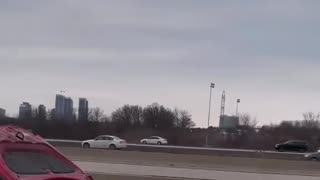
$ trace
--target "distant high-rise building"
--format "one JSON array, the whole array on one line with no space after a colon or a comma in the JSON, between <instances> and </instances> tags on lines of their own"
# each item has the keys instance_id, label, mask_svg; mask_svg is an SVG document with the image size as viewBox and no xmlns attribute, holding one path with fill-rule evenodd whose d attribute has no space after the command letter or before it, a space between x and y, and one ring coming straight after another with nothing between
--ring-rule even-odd
<instances>
[{"instance_id":1,"label":"distant high-rise building","mask_svg":"<svg viewBox=\"0 0 320 180\"><path fill-rule=\"evenodd\" d=\"M24 102L20 105L19 110L19 119L31 119L32 117L32 108L31 104L27 103L29 102Z\"/></svg>"},{"instance_id":2,"label":"distant high-rise building","mask_svg":"<svg viewBox=\"0 0 320 180\"><path fill-rule=\"evenodd\" d=\"M43 105L39 105L38 110L38 115L40 120L46 120L47 118L47 114L46 107Z\"/></svg>"},{"instance_id":3,"label":"distant high-rise building","mask_svg":"<svg viewBox=\"0 0 320 180\"><path fill-rule=\"evenodd\" d=\"M73 100L70 98L66 98L65 101L65 119L69 121L71 121L73 118Z\"/></svg>"},{"instance_id":4,"label":"distant high-rise building","mask_svg":"<svg viewBox=\"0 0 320 180\"><path fill-rule=\"evenodd\" d=\"M65 98L66 100L65 96L58 94L56 95L55 108L55 118L58 119L63 119L65 116Z\"/></svg>"},{"instance_id":5,"label":"distant high-rise building","mask_svg":"<svg viewBox=\"0 0 320 180\"><path fill-rule=\"evenodd\" d=\"M2 118L6 116L6 110L1 108L0 109L0 118Z\"/></svg>"},{"instance_id":6,"label":"distant high-rise building","mask_svg":"<svg viewBox=\"0 0 320 180\"><path fill-rule=\"evenodd\" d=\"M48 118L47 116L48 120L55 120L56 118L55 117L56 113L55 112L55 108L54 108L48 111Z\"/></svg>"},{"instance_id":7,"label":"distant high-rise building","mask_svg":"<svg viewBox=\"0 0 320 180\"><path fill-rule=\"evenodd\" d=\"M88 115L89 111L88 106L88 102L86 98L80 98L79 101L79 107L78 118L80 122L87 122L88 120Z\"/></svg>"},{"instance_id":8,"label":"distant high-rise building","mask_svg":"<svg viewBox=\"0 0 320 180\"><path fill-rule=\"evenodd\" d=\"M58 94L57 96L56 94L55 111L55 119L62 120L66 120L71 121L73 118L73 100L71 98L63 96Z\"/></svg>"}]
</instances>

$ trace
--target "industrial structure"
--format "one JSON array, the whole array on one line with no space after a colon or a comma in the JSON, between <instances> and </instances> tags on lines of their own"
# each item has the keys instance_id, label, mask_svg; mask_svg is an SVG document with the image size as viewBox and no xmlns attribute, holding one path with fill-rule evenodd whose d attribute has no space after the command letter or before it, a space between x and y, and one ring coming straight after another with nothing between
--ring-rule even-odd
<instances>
[{"instance_id":1,"label":"industrial structure","mask_svg":"<svg viewBox=\"0 0 320 180\"><path fill-rule=\"evenodd\" d=\"M219 128L224 129L237 129L239 125L239 119L238 115L235 116L231 116L225 115L226 92L224 91L223 90L221 101L221 110L220 115ZM240 101L238 98L237 103L240 103ZM237 112L236 112L237 114L239 113Z\"/></svg>"},{"instance_id":2,"label":"industrial structure","mask_svg":"<svg viewBox=\"0 0 320 180\"><path fill-rule=\"evenodd\" d=\"M234 116L222 115L224 116L220 116L219 128L224 129L237 129L239 126L239 118L238 116Z\"/></svg>"}]
</instances>

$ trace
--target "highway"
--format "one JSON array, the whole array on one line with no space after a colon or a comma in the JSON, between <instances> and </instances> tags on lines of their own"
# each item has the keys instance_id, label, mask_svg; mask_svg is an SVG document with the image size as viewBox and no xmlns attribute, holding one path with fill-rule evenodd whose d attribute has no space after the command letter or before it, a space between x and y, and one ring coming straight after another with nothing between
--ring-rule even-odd
<instances>
[{"instance_id":1,"label":"highway","mask_svg":"<svg viewBox=\"0 0 320 180\"><path fill-rule=\"evenodd\" d=\"M260 151L272 153L279 153L281 152L270 151L258 150L240 149L220 148L202 147L183 146L164 145L157 145L145 144L141 144L127 143L128 147L150 147L163 148L182 149L202 150L223 151L230 151L249 152L260 152ZM69 145L75 144L80 147L81 141L75 140L71 140L53 139L45 139L49 142L66 143L71 144ZM285 153L294 154L302 154L300 153L295 153L287 152Z\"/></svg>"},{"instance_id":2,"label":"highway","mask_svg":"<svg viewBox=\"0 0 320 180\"><path fill-rule=\"evenodd\" d=\"M91 174L98 180L107 179L123 180L132 179L160 179L186 179L187 177L193 179L200 179L239 180L263 179L281 180L311 180L320 179L320 163L309 161L301 161L274 159L267 159L244 157L209 156L203 155L177 154L154 152L124 151L118 151L95 149L85 149L74 147L56 147L63 153L83 169Z\"/></svg>"},{"instance_id":3,"label":"highway","mask_svg":"<svg viewBox=\"0 0 320 180\"><path fill-rule=\"evenodd\" d=\"M183 154L206 155L216 156L239 157L249 157L269 159L274 159L295 160L304 160L304 153L284 152L269 151L259 150L237 149L218 148L198 147L177 146L165 145L155 145L133 144L128 144L126 151L132 151L155 152L163 152L179 154ZM68 140L47 139L48 142L55 146L70 147L81 147L81 141Z\"/></svg>"},{"instance_id":4,"label":"highway","mask_svg":"<svg viewBox=\"0 0 320 180\"><path fill-rule=\"evenodd\" d=\"M148 179L157 180L187 179L220 180L290 180L320 180L320 162L309 161L305 161L304 154L298 153L266 151L256 150L214 148L159 145L128 144L128 148L124 150L90 149L84 149L79 146L82 141L46 139L48 141L69 158L82 169L90 174L97 180L144 180Z\"/></svg>"}]
</instances>

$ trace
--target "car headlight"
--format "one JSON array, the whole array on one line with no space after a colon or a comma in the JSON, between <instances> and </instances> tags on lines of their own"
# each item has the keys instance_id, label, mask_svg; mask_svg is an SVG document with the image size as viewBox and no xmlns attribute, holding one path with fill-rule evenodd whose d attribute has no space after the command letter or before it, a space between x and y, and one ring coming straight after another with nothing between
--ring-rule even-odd
<instances>
[{"instance_id":1,"label":"car headlight","mask_svg":"<svg viewBox=\"0 0 320 180\"><path fill-rule=\"evenodd\" d=\"M307 154L303 156L306 158L309 158L310 156L311 155Z\"/></svg>"}]
</instances>

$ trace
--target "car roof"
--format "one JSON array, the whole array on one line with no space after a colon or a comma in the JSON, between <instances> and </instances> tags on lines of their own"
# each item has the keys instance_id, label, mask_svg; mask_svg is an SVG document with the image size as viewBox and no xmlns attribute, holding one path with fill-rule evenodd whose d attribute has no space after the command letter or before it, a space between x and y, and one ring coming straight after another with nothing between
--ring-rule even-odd
<instances>
[{"instance_id":1,"label":"car roof","mask_svg":"<svg viewBox=\"0 0 320 180\"><path fill-rule=\"evenodd\" d=\"M300 140L289 140L285 142L293 142L304 143L308 143L306 141Z\"/></svg>"},{"instance_id":2,"label":"car roof","mask_svg":"<svg viewBox=\"0 0 320 180\"><path fill-rule=\"evenodd\" d=\"M117 136L109 135L100 135L96 137L112 137L115 138L113 137L119 138Z\"/></svg>"},{"instance_id":3,"label":"car roof","mask_svg":"<svg viewBox=\"0 0 320 180\"><path fill-rule=\"evenodd\" d=\"M41 137L37 135L36 135L31 131L15 126L11 125L6 125L8 126L0 126L0 143L5 143L9 142L14 143L28 143L39 144L39 143L48 145L50 143L48 143Z\"/></svg>"}]
</instances>

